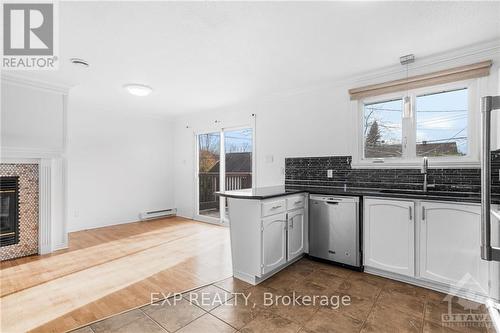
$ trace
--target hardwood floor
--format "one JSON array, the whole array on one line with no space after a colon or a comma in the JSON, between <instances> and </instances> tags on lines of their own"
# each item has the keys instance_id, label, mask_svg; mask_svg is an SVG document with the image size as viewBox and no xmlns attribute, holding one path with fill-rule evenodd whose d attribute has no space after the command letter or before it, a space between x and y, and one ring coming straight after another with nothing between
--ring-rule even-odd
<instances>
[{"instance_id":1,"label":"hardwood floor","mask_svg":"<svg viewBox=\"0 0 500 333\"><path fill-rule=\"evenodd\" d=\"M155 221L133 223L77 232L70 234L70 248L49 255L28 257L2 262L0 266L1 304L1 332L63 332L139 306L149 304L152 293L182 292L232 276L228 229L181 218L169 218Z\"/></svg>"}]
</instances>

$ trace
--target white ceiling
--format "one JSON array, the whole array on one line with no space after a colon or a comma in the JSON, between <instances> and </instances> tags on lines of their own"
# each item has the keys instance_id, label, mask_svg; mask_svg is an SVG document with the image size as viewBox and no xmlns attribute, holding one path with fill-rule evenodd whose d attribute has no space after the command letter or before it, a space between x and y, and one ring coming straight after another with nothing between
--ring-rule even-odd
<instances>
[{"instance_id":1,"label":"white ceiling","mask_svg":"<svg viewBox=\"0 0 500 333\"><path fill-rule=\"evenodd\" d=\"M411 53L421 57L500 37L500 2L244 2L60 2L60 52L62 63L59 70L51 72L20 73L38 79L75 85L71 92L72 100L105 108L134 110L173 114L195 110L220 107L250 99L259 95L284 91L326 80L333 80L398 63L400 55ZM130 96L122 89L122 85L131 82L147 84L154 88L153 94L144 98ZM68 62L69 57L80 57L92 63L89 69L78 68Z\"/></svg>"}]
</instances>

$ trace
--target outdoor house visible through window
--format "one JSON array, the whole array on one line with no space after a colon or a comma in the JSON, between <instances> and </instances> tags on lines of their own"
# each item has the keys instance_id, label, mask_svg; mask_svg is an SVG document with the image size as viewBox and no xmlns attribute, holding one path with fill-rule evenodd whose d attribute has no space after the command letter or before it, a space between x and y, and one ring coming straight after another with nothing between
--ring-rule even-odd
<instances>
[{"instance_id":1,"label":"outdoor house visible through window","mask_svg":"<svg viewBox=\"0 0 500 333\"><path fill-rule=\"evenodd\" d=\"M468 93L467 89L456 90L417 96L416 99L416 156L466 156L468 153Z\"/></svg>"},{"instance_id":2,"label":"outdoor house visible through window","mask_svg":"<svg viewBox=\"0 0 500 333\"><path fill-rule=\"evenodd\" d=\"M353 164L381 163L402 165L406 164L413 165L420 163L423 155L433 159L435 163L475 164L479 162L478 131L479 116L476 104L478 84L477 78L488 75L491 61L480 63L394 81L349 90L351 99L355 100L359 114L360 130L359 152Z\"/></svg>"},{"instance_id":3,"label":"outdoor house visible through window","mask_svg":"<svg viewBox=\"0 0 500 333\"><path fill-rule=\"evenodd\" d=\"M406 92L398 98L375 101L371 98L368 102L363 102L363 159L373 159L377 162L383 162L383 159L408 159L425 156L432 157L460 157L467 156L469 152L469 99L468 88L461 87L448 90L435 92L431 90L427 93L418 93L422 90ZM410 96L411 112L406 115L404 111L404 96Z\"/></svg>"}]
</instances>

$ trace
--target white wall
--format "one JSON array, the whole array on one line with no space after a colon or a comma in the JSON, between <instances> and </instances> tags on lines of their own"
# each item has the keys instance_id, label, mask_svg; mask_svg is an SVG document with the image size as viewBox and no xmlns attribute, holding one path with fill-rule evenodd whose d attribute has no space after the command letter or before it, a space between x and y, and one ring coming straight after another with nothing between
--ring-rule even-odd
<instances>
[{"instance_id":1,"label":"white wall","mask_svg":"<svg viewBox=\"0 0 500 333\"><path fill-rule=\"evenodd\" d=\"M64 129L67 88L23 79L2 73L1 86L1 162L12 163L39 163L40 175L40 213L39 220L40 230L39 253L43 254L67 247L67 233L65 216L64 193L65 183L64 164L65 129Z\"/></svg>"},{"instance_id":2,"label":"white wall","mask_svg":"<svg viewBox=\"0 0 500 333\"><path fill-rule=\"evenodd\" d=\"M59 92L52 92L31 87L8 83L2 80L1 97L1 142L2 148L17 148L48 151L51 150L61 151L63 147L63 95Z\"/></svg>"},{"instance_id":3,"label":"white wall","mask_svg":"<svg viewBox=\"0 0 500 333\"><path fill-rule=\"evenodd\" d=\"M132 115L117 111L88 109L77 103L72 103L70 94L68 120L68 231L73 231L129 222L137 221L139 212L173 207L173 191L172 148L173 136L171 123L167 120L138 113Z\"/></svg>"},{"instance_id":4,"label":"white wall","mask_svg":"<svg viewBox=\"0 0 500 333\"><path fill-rule=\"evenodd\" d=\"M252 125L252 113L256 114L255 122L256 144L255 150L256 166L256 186L280 185L284 183L284 157L333 155L337 154L351 154L355 144L352 140L352 129L354 125L354 118L349 108L347 89L332 89L329 86L311 91L268 98L238 107L221 110L202 112L176 118L174 139L175 151L174 165L175 179L175 202L179 215L193 218L195 187L194 181L195 159L195 132L212 130L216 130L215 120L225 127Z\"/></svg>"},{"instance_id":5,"label":"white wall","mask_svg":"<svg viewBox=\"0 0 500 333\"><path fill-rule=\"evenodd\" d=\"M194 132L216 127L214 121L219 121L222 127L250 123L249 117L252 113L256 113L256 186L282 185L284 181L284 158L289 157L343 155L353 155L356 145L356 118L348 93L349 88L401 78L403 74L400 67L395 72L393 68L369 76L349 78L342 82L328 82L287 93L275 94L246 103L221 110L210 110L177 117L175 121L175 160L174 164L175 180L175 204L180 215L193 218L195 192L194 175L195 165ZM492 58L491 54L460 57L450 56L450 61L433 62L436 59L427 59L428 65L415 68L409 75L416 75L494 58L495 62L490 77L483 81L481 95L495 94L498 88L498 64L500 57L497 52ZM499 142L500 147L500 139L493 127L493 142Z\"/></svg>"}]
</instances>

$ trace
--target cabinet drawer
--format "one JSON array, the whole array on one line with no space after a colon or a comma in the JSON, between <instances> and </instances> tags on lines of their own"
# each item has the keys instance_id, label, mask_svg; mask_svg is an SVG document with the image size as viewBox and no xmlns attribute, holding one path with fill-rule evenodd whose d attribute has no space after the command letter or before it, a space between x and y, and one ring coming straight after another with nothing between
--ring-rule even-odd
<instances>
[{"instance_id":1,"label":"cabinet drawer","mask_svg":"<svg viewBox=\"0 0 500 333\"><path fill-rule=\"evenodd\" d=\"M295 196L287 198L287 209L290 210L299 208L303 208L305 205L305 197L302 195L298 196Z\"/></svg>"},{"instance_id":2,"label":"cabinet drawer","mask_svg":"<svg viewBox=\"0 0 500 333\"><path fill-rule=\"evenodd\" d=\"M281 213L286 211L286 200L282 199L283 200L277 200L265 202L262 203L262 217L276 214Z\"/></svg>"}]
</instances>

